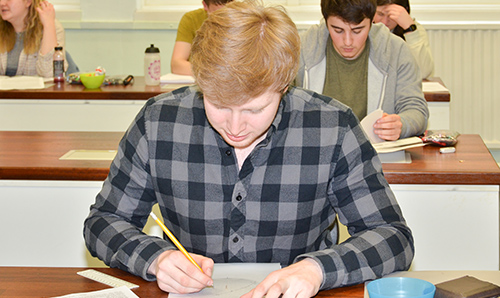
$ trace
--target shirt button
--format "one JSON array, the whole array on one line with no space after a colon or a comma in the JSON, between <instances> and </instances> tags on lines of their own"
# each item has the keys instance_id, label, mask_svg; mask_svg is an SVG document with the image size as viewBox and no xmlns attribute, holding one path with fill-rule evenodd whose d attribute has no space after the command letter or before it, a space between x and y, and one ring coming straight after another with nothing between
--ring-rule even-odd
<instances>
[{"instance_id":1,"label":"shirt button","mask_svg":"<svg viewBox=\"0 0 500 298\"><path fill-rule=\"evenodd\" d=\"M239 193L236 198L237 201L241 201L242 199L242 197Z\"/></svg>"},{"instance_id":2,"label":"shirt button","mask_svg":"<svg viewBox=\"0 0 500 298\"><path fill-rule=\"evenodd\" d=\"M232 241L234 242L232 243L237 243L239 240L240 239L236 236L237 237L234 237Z\"/></svg>"},{"instance_id":3,"label":"shirt button","mask_svg":"<svg viewBox=\"0 0 500 298\"><path fill-rule=\"evenodd\" d=\"M231 154L231 150L228 150L225 152L227 156L231 156L232 152Z\"/></svg>"}]
</instances>

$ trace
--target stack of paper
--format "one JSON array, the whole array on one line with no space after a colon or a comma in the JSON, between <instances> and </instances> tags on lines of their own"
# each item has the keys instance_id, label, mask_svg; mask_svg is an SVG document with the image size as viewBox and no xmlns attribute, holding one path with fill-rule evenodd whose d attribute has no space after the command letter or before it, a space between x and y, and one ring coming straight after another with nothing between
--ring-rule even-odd
<instances>
[{"instance_id":1,"label":"stack of paper","mask_svg":"<svg viewBox=\"0 0 500 298\"><path fill-rule=\"evenodd\" d=\"M387 141L379 143L372 144L378 153L387 153L399 151L411 148L425 146L426 144L418 137L409 137L411 138L398 139L400 140L392 141Z\"/></svg>"},{"instance_id":2,"label":"stack of paper","mask_svg":"<svg viewBox=\"0 0 500 298\"><path fill-rule=\"evenodd\" d=\"M16 76L12 77L4 76L0 76L0 90L11 90L34 89L41 89L45 88L44 81L43 77L31 76Z\"/></svg>"},{"instance_id":3,"label":"stack of paper","mask_svg":"<svg viewBox=\"0 0 500 298\"><path fill-rule=\"evenodd\" d=\"M175 74L169 73L160 77L160 83L179 84L191 84L195 83L195 81L194 77L187 75L177 75Z\"/></svg>"},{"instance_id":4,"label":"stack of paper","mask_svg":"<svg viewBox=\"0 0 500 298\"><path fill-rule=\"evenodd\" d=\"M382 163L411 163L411 155L404 150L406 149L423 146L427 145L420 138L416 137L412 137L393 141L386 141L378 143L372 144L377 152Z\"/></svg>"}]
</instances>

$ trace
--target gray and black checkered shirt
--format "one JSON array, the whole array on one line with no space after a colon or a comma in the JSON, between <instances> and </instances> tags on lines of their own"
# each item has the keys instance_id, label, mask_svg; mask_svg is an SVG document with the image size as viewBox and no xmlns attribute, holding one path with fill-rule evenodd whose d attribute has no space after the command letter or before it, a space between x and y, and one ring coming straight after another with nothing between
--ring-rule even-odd
<instances>
[{"instance_id":1,"label":"gray and black checkered shirt","mask_svg":"<svg viewBox=\"0 0 500 298\"><path fill-rule=\"evenodd\" d=\"M392 192L383 176L380 161L351 110L341 104L326 97L302 89L292 88L283 96L278 112L265 139L254 148L239 170L234 151L208 123L201 95L194 87L187 87L149 99L121 141L118 153L110 168L110 172L85 222L84 237L90 252L112 267L117 267L152 281L155 277L147 274L148 267L159 254L166 250L175 248L170 241L142 234L142 229L154 204L158 203L165 223L188 251L210 257L216 262L278 262L285 266L307 257L314 258L322 266L325 278L321 289L325 289L358 283L409 267L413 257L413 239ZM337 213L353 237L340 244L336 245L336 234L329 229Z\"/></svg>"}]
</instances>

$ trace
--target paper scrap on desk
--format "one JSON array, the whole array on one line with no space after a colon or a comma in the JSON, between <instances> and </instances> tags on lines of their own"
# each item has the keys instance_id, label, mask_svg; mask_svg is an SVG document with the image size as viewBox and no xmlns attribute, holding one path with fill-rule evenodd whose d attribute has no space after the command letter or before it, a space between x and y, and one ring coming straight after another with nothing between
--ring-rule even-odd
<instances>
[{"instance_id":1,"label":"paper scrap on desk","mask_svg":"<svg viewBox=\"0 0 500 298\"><path fill-rule=\"evenodd\" d=\"M63 296L58 296L53 298L140 298L126 286L121 286L123 287L113 288L97 291L81 293L71 294Z\"/></svg>"},{"instance_id":2,"label":"paper scrap on desk","mask_svg":"<svg viewBox=\"0 0 500 298\"><path fill-rule=\"evenodd\" d=\"M62 160L113 160L116 155L117 151L118 150L70 150L58 159Z\"/></svg>"},{"instance_id":3,"label":"paper scrap on desk","mask_svg":"<svg viewBox=\"0 0 500 298\"><path fill-rule=\"evenodd\" d=\"M394 152L411 148L419 147L427 145L418 137L409 137L411 138L398 139L400 140L392 141L387 141L380 143L372 144L375 149L378 153L385 153Z\"/></svg>"},{"instance_id":4,"label":"paper scrap on desk","mask_svg":"<svg viewBox=\"0 0 500 298\"><path fill-rule=\"evenodd\" d=\"M230 298L239 297L251 290L269 274L274 271L281 269L280 264L276 263L219 263L215 264L212 276L214 283L213 287L208 287L197 293L187 294L176 294L170 293L168 298L193 297L213 297Z\"/></svg>"},{"instance_id":5,"label":"paper scrap on desk","mask_svg":"<svg viewBox=\"0 0 500 298\"><path fill-rule=\"evenodd\" d=\"M0 76L0 90L12 90L35 89L45 89L44 80L42 77L32 76L16 76L12 77L4 76Z\"/></svg>"},{"instance_id":6,"label":"paper scrap on desk","mask_svg":"<svg viewBox=\"0 0 500 298\"><path fill-rule=\"evenodd\" d=\"M160 78L160 83L164 83L183 84L191 84L195 82L195 81L194 77L187 75L178 75L170 73L163 75Z\"/></svg>"},{"instance_id":7,"label":"paper scrap on desk","mask_svg":"<svg viewBox=\"0 0 500 298\"><path fill-rule=\"evenodd\" d=\"M448 92L449 90L444 86L438 82L423 82L422 84L423 92Z\"/></svg>"}]
</instances>

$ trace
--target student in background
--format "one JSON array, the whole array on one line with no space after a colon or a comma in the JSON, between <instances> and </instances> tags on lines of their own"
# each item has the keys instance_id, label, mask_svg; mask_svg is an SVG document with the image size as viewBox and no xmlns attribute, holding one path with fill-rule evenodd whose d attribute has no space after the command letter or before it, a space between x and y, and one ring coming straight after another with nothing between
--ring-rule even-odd
<instances>
[{"instance_id":1,"label":"student in background","mask_svg":"<svg viewBox=\"0 0 500 298\"><path fill-rule=\"evenodd\" d=\"M293 22L280 8L262 6L252 1L234 1L209 16L198 32L192 47L192 64L197 86L185 87L150 99L125 134L109 173L84 225L85 242L90 252L112 267L118 267L157 283L162 290L173 293L192 293L212 285L211 273L215 262L279 263L284 267L272 273L242 298L312 297L320 290L356 284L400 270L408 269L413 258L413 239L396 199L383 175L380 161L351 110L338 102L325 103L325 96L306 90L289 86L297 72L301 39ZM196 268L169 240L147 235L141 231L154 204L158 204L164 222L203 270ZM331 230L337 214L352 236L344 242L337 245L338 235Z\"/></svg>"},{"instance_id":2,"label":"student in background","mask_svg":"<svg viewBox=\"0 0 500 298\"><path fill-rule=\"evenodd\" d=\"M171 60L171 71L173 74L184 75L192 75L191 64L189 60L190 56L192 42L195 36L196 32L201 26L207 17L209 13L221 8L226 4L233 0L202 0L203 8L188 12L184 14L179 23L176 40L175 42Z\"/></svg>"},{"instance_id":3,"label":"student in background","mask_svg":"<svg viewBox=\"0 0 500 298\"><path fill-rule=\"evenodd\" d=\"M324 18L319 25L314 25L301 35L301 57L299 71L295 83L298 87L303 87L334 98L351 107L358 118L361 119L381 106L385 115L376 121L373 132L384 140L395 140L421 134L426 130L429 113L427 104L422 91L422 81L417 63L404 41L390 32L383 24L372 24L376 8L376 0L321 0L321 10Z\"/></svg>"},{"instance_id":4,"label":"student in background","mask_svg":"<svg viewBox=\"0 0 500 298\"><path fill-rule=\"evenodd\" d=\"M426 29L410 16L410 5L408 0L377 0L377 11L374 17L374 23L384 23L392 32L406 41L420 68L421 74L423 79L427 78L433 75L434 71L434 63Z\"/></svg>"},{"instance_id":5,"label":"student in background","mask_svg":"<svg viewBox=\"0 0 500 298\"><path fill-rule=\"evenodd\" d=\"M64 30L60 23L56 20L54 7L50 2L38 0L11 0L7 1L1 0L0 3L1 12L0 33L0 75L5 75L9 76L22 75L49 77L53 77L53 54L55 46L65 46L65 37Z\"/></svg>"}]
</instances>

